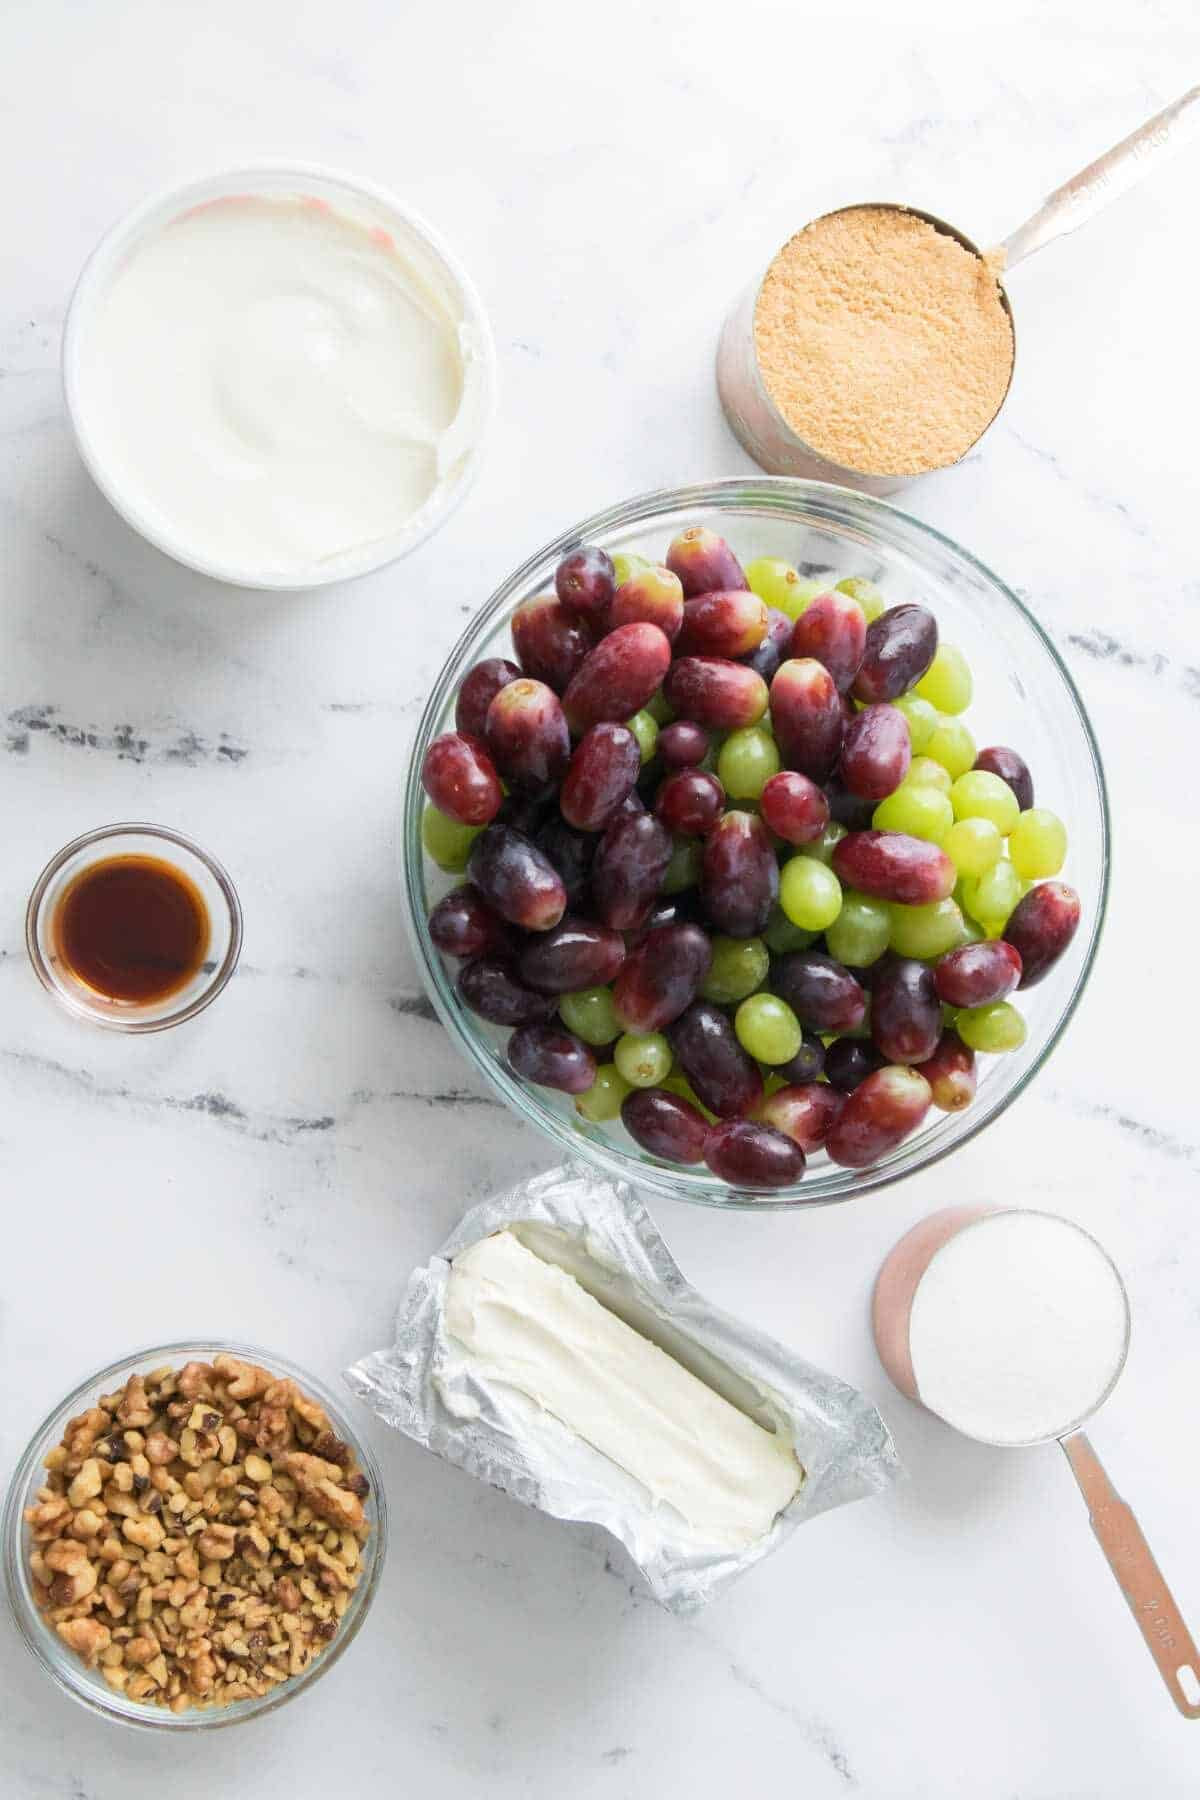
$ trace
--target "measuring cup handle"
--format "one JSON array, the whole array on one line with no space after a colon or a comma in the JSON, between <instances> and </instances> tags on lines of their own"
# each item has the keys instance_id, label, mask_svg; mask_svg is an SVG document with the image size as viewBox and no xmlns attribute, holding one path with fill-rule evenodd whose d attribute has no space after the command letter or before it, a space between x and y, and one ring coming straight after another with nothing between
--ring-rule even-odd
<instances>
[{"instance_id":1,"label":"measuring cup handle","mask_svg":"<svg viewBox=\"0 0 1200 1800\"><path fill-rule=\"evenodd\" d=\"M1118 1495L1085 1433L1079 1431L1059 1440L1089 1509L1091 1526L1179 1711L1188 1718L1200 1718L1200 1655L1130 1507ZM1190 1673L1192 1689L1191 1696L1180 1681Z\"/></svg>"},{"instance_id":2,"label":"measuring cup handle","mask_svg":"<svg viewBox=\"0 0 1200 1800\"><path fill-rule=\"evenodd\" d=\"M1010 268L1052 240L1077 228L1142 178L1158 162L1173 154L1200 126L1200 87L1194 87L1049 195L1037 212L1004 241L1005 269Z\"/></svg>"}]
</instances>

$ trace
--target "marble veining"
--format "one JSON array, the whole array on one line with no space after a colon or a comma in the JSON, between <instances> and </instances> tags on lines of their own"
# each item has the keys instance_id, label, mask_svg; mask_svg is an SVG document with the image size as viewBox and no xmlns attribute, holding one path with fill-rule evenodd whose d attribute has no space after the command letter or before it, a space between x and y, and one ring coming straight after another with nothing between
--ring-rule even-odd
<instances>
[{"instance_id":1,"label":"marble veining","mask_svg":"<svg viewBox=\"0 0 1200 1800\"><path fill-rule=\"evenodd\" d=\"M386 1338L402 1282L475 1198L547 1166L549 1149L496 1100L451 1046L421 988L403 923L396 833L408 740L462 621L538 546L584 514L653 487L751 471L719 416L711 360L723 313L787 235L828 206L905 198L996 242L1057 183L1178 93L1200 62L1200 20L1166 0L1142 4L1010 6L981 53L976 19L937 0L894 6L608 4L599 14L532 0L416 11L371 0L168 8L46 0L0 17L6 181L0 199L0 1163L8 1224L0 1276L0 1460L8 1470L40 1415L88 1370L134 1344L201 1333L255 1340L329 1376ZM1200 1789L1200 1739L1169 1708L1054 1450L997 1453L955 1438L889 1389L868 1339L870 1283L895 1237L931 1208L964 1198L1045 1206L1081 1220L1113 1251L1132 1292L1135 1326L1129 1365L1093 1434L1197 1629L1200 1579L1191 1501L1200 1224L1194 1054L1197 712L1194 312L1200 253L1188 231L1200 164L1194 148L1093 224L1013 272L1018 364L1005 414L964 463L901 496L900 504L975 551L1031 606L1072 669L1104 749L1116 831L1111 911L1096 971L1073 1030L1021 1102L953 1160L862 1205L782 1217L659 1208L659 1221L689 1280L869 1393L892 1425L909 1477L885 1497L819 1518L706 1614L668 1619L595 1531L555 1526L379 1430L393 1524L389 1566L363 1637L306 1699L253 1728L183 1745L115 1731L59 1698L7 1628L0 1631L0 1784L5 1800L316 1800L322 1796L628 1800L783 1790L811 1800L1190 1800ZM480 482L451 524L406 562L361 583L299 597L227 589L177 567L125 529L82 471L65 420L57 370L61 323L77 271L104 228L152 189L225 164L282 155L340 165L396 188L447 235L480 286L500 351L500 411ZM42 994L23 955L23 907L36 872L71 836L120 816L164 821L205 843L234 875L247 919L242 967L216 1005L180 1032L128 1040L75 1025Z\"/></svg>"}]
</instances>

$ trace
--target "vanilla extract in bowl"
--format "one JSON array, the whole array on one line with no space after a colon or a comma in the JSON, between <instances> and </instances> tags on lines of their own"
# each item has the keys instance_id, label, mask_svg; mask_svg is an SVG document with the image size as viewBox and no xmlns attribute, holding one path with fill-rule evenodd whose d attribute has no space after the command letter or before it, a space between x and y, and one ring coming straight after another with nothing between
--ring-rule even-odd
<instances>
[{"instance_id":1,"label":"vanilla extract in bowl","mask_svg":"<svg viewBox=\"0 0 1200 1800\"><path fill-rule=\"evenodd\" d=\"M232 881L220 864L197 844L164 826L133 823L102 827L67 844L42 871L30 897L26 923L27 946L35 973L50 993L77 1018L124 1032L156 1031L194 1017L221 992L237 965L242 939L241 909Z\"/></svg>"},{"instance_id":2,"label":"vanilla extract in bowl","mask_svg":"<svg viewBox=\"0 0 1200 1800\"><path fill-rule=\"evenodd\" d=\"M77 979L110 1001L141 1005L169 998L192 979L205 961L211 934L208 912L201 894L188 875L164 859L149 855L118 855L92 864L77 875L61 896L52 927L62 961Z\"/></svg>"}]
</instances>

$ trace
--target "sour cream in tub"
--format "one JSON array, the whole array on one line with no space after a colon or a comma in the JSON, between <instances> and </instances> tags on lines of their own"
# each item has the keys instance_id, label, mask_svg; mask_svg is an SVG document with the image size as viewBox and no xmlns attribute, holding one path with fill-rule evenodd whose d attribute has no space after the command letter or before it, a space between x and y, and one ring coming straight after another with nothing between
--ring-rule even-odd
<instances>
[{"instance_id":1,"label":"sour cream in tub","mask_svg":"<svg viewBox=\"0 0 1200 1800\"><path fill-rule=\"evenodd\" d=\"M284 185L213 195L189 202L187 192L106 240L76 293L64 356L69 404L84 457L111 500L152 541L195 568L255 587L310 586L381 565L427 535L461 495L472 469L491 394L490 343L474 294L422 227L349 189L343 199Z\"/></svg>"}]
</instances>

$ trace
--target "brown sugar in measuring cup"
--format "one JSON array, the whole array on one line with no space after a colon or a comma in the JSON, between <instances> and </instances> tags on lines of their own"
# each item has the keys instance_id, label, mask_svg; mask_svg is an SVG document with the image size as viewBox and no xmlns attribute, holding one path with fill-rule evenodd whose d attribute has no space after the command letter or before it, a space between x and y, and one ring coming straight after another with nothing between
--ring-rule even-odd
<instances>
[{"instance_id":1,"label":"brown sugar in measuring cup","mask_svg":"<svg viewBox=\"0 0 1200 1800\"><path fill-rule=\"evenodd\" d=\"M32 967L45 988L75 1017L128 1033L156 1031L189 1019L209 1005L232 975L241 950L242 914L234 886L222 866L198 845L163 826L124 823L90 832L68 844L43 870L31 894L26 917L26 939Z\"/></svg>"}]
</instances>

